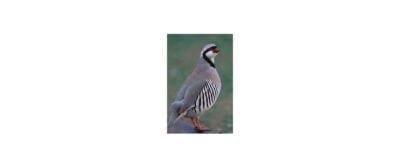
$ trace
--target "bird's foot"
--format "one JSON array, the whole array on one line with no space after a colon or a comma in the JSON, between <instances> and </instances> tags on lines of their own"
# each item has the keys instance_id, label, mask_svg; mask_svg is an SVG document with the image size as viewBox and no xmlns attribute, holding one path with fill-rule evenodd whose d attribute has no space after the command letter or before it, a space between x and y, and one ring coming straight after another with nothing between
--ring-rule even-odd
<instances>
[{"instance_id":1,"label":"bird's foot","mask_svg":"<svg viewBox=\"0 0 400 167\"><path fill-rule=\"evenodd\" d=\"M193 121L192 122L195 127L197 131L202 132L210 130L209 128L202 123L200 122L199 118L195 117L194 117L190 119Z\"/></svg>"}]
</instances>

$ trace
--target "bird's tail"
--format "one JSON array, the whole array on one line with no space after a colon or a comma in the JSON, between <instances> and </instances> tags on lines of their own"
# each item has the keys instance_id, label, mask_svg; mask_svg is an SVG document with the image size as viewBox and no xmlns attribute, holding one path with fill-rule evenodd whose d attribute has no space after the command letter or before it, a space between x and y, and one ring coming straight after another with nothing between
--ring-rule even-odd
<instances>
[{"instance_id":1,"label":"bird's tail","mask_svg":"<svg viewBox=\"0 0 400 167\"><path fill-rule=\"evenodd\" d=\"M168 128L173 125L175 125L177 121L187 114L187 111L183 112L178 115L177 114L180 109L182 104L179 102L173 102L169 110L169 115L170 113L168 120L167 126Z\"/></svg>"},{"instance_id":2,"label":"bird's tail","mask_svg":"<svg viewBox=\"0 0 400 167\"><path fill-rule=\"evenodd\" d=\"M173 119L170 119L168 123L168 127L170 127L176 124L180 119L186 115L188 111L186 111L181 113L180 112L179 116L174 119L174 121L171 120Z\"/></svg>"}]
</instances>

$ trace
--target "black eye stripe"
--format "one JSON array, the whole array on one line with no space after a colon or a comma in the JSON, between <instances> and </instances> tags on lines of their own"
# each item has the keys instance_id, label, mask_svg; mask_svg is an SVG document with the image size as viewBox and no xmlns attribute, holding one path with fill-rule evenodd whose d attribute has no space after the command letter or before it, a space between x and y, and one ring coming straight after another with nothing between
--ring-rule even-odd
<instances>
[{"instance_id":1,"label":"black eye stripe","mask_svg":"<svg viewBox=\"0 0 400 167\"><path fill-rule=\"evenodd\" d=\"M217 46L213 46L208 49L211 49L212 50L217 48Z\"/></svg>"},{"instance_id":2,"label":"black eye stripe","mask_svg":"<svg viewBox=\"0 0 400 167\"><path fill-rule=\"evenodd\" d=\"M209 48L204 51L204 53L207 53L208 51L213 50L217 48L217 46L213 46Z\"/></svg>"},{"instance_id":3,"label":"black eye stripe","mask_svg":"<svg viewBox=\"0 0 400 167\"><path fill-rule=\"evenodd\" d=\"M211 47L207 50L213 50L217 48L217 46L212 46L214 47Z\"/></svg>"}]
</instances>

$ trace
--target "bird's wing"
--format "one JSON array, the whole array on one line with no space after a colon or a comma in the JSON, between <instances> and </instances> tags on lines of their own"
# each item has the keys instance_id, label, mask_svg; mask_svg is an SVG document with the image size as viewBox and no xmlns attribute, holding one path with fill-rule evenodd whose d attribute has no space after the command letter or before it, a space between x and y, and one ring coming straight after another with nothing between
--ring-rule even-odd
<instances>
[{"instance_id":1,"label":"bird's wing","mask_svg":"<svg viewBox=\"0 0 400 167\"><path fill-rule=\"evenodd\" d=\"M184 95L183 104L181 108L180 113L185 111L193 107L194 107L196 101L198 96L202 90L203 88L206 84L206 80L203 80L195 82L191 84L190 85L186 90Z\"/></svg>"}]
</instances>

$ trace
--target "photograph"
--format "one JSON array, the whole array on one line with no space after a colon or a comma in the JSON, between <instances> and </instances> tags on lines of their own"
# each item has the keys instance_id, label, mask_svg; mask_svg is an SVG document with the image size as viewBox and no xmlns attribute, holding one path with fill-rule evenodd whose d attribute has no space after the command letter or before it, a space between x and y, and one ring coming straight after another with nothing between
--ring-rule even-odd
<instances>
[{"instance_id":1,"label":"photograph","mask_svg":"<svg viewBox=\"0 0 400 167\"><path fill-rule=\"evenodd\" d=\"M91 0L67 1L19 1L0 1L0 167L110 167L171 166L176 167L239 166L294 167L400 167L400 1L217 1L213 0L191 1L95 1Z\"/></svg>"},{"instance_id":2,"label":"photograph","mask_svg":"<svg viewBox=\"0 0 400 167\"><path fill-rule=\"evenodd\" d=\"M168 103L167 114L167 125L168 133L233 133L233 69L232 64L233 51L232 47L233 41L233 34L168 34L167 37L167 85L167 99Z\"/></svg>"}]
</instances>

